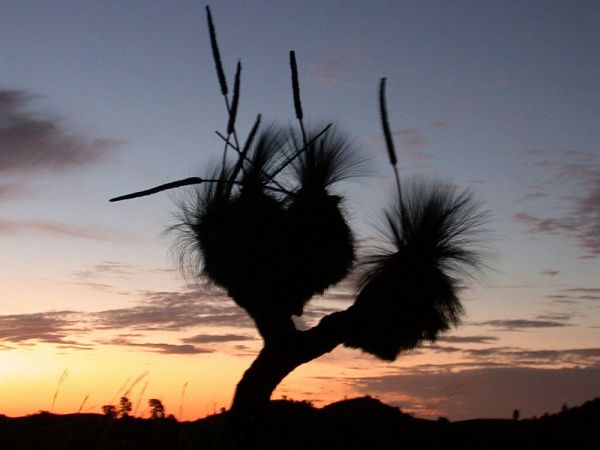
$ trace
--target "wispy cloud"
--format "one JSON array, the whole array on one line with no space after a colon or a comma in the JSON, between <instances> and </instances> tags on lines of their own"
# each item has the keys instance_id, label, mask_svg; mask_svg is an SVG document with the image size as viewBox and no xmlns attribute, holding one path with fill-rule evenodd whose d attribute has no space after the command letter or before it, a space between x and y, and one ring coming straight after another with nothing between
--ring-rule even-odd
<instances>
[{"instance_id":1,"label":"wispy cloud","mask_svg":"<svg viewBox=\"0 0 600 450\"><path fill-rule=\"evenodd\" d=\"M559 301L573 303L579 300L600 300L600 288L594 287L573 287L561 289L556 293L547 295L546 297L554 300L555 301Z\"/></svg>"},{"instance_id":2,"label":"wispy cloud","mask_svg":"<svg viewBox=\"0 0 600 450\"><path fill-rule=\"evenodd\" d=\"M314 63L309 66L309 70L308 79L316 83L325 87L333 87L343 85L348 83L348 81L344 79L344 73L342 65L339 61L333 60L329 60L321 62Z\"/></svg>"},{"instance_id":3,"label":"wispy cloud","mask_svg":"<svg viewBox=\"0 0 600 450\"><path fill-rule=\"evenodd\" d=\"M532 329L547 328L553 328L569 326L572 325L565 321L551 320L538 320L516 319L508 319L506 320L493 320L473 323L472 325L483 326L490 326L499 331L520 331Z\"/></svg>"},{"instance_id":4,"label":"wispy cloud","mask_svg":"<svg viewBox=\"0 0 600 450\"><path fill-rule=\"evenodd\" d=\"M563 232L568 233L575 233L577 230L577 224L575 218L570 217L558 218L541 218L529 213L519 212L513 215L514 219L528 226L530 230L538 233L559 234Z\"/></svg>"},{"instance_id":5,"label":"wispy cloud","mask_svg":"<svg viewBox=\"0 0 600 450\"><path fill-rule=\"evenodd\" d=\"M574 288L568 288L563 290L563 292L566 292L580 294L593 294L600 295L600 288L592 287L578 287Z\"/></svg>"},{"instance_id":6,"label":"wispy cloud","mask_svg":"<svg viewBox=\"0 0 600 450\"><path fill-rule=\"evenodd\" d=\"M114 278L125 279L134 276L137 272L133 266L115 261L105 261L76 271L71 274L77 280L76 283L96 289L111 289L112 285L107 280L107 278Z\"/></svg>"},{"instance_id":7,"label":"wispy cloud","mask_svg":"<svg viewBox=\"0 0 600 450\"><path fill-rule=\"evenodd\" d=\"M50 311L45 312L26 314L4 315L0 317L0 341L5 343L20 344L48 343L77 348L89 348L89 345L75 340L73 336L86 331L82 326L82 314L72 311Z\"/></svg>"},{"instance_id":8,"label":"wispy cloud","mask_svg":"<svg viewBox=\"0 0 600 450\"><path fill-rule=\"evenodd\" d=\"M122 338L114 338L114 339L103 341L102 344L133 347L139 348L143 350L167 354L190 354L211 353L212 350L195 346L190 344L154 343L156 342L137 342Z\"/></svg>"},{"instance_id":9,"label":"wispy cloud","mask_svg":"<svg viewBox=\"0 0 600 450\"><path fill-rule=\"evenodd\" d=\"M159 274L172 273L174 269L162 268L152 268L150 269L117 261L106 260L99 263L84 267L71 273L72 283L81 285L100 290L115 289L115 281L124 280L130 280L137 277L152 276ZM129 292L117 291L122 295Z\"/></svg>"},{"instance_id":10,"label":"wispy cloud","mask_svg":"<svg viewBox=\"0 0 600 450\"><path fill-rule=\"evenodd\" d=\"M0 90L0 172L9 173L21 173L41 170L62 173L90 165L111 156L119 145L117 141L106 139L90 138L81 133L72 132L67 129L62 120L32 111L31 106L34 96L24 91Z\"/></svg>"},{"instance_id":11,"label":"wispy cloud","mask_svg":"<svg viewBox=\"0 0 600 450\"><path fill-rule=\"evenodd\" d=\"M560 273L559 272L558 270L549 269L545 269L540 272L544 275L546 275L552 277L553 277Z\"/></svg>"},{"instance_id":12,"label":"wispy cloud","mask_svg":"<svg viewBox=\"0 0 600 450\"><path fill-rule=\"evenodd\" d=\"M550 147L538 147L522 151L523 155L534 159L529 165L540 172L539 180L529 185L529 190L516 201L520 202L548 198L553 193L554 201L558 202L556 214L540 213L536 212L534 207L515 213L513 218L525 226L530 232L560 235L575 239L579 246L584 251L583 256L589 258L600 256L600 158L595 154L573 150L563 150ZM560 192L561 196L557 197L555 192Z\"/></svg>"},{"instance_id":13,"label":"wispy cloud","mask_svg":"<svg viewBox=\"0 0 600 450\"><path fill-rule=\"evenodd\" d=\"M431 160L433 157L422 150L427 146L428 141L422 131L416 128L411 129L405 129L393 132L393 134L397 140L403 155L408 158L411 162L416 163Z\"/></svg>"},{"instance_id":14,"label":"wispy cloud","mask_svg":"<svg viewBox=\"0 0 600 450\"><path fill-rule=\"evenodd\" d=\"M253 340L254 338L246 335L232 334L212 335L214 334L199 334L194 336L182 339L182 342L190 344L208 344L228 342L233 342Z\"/></svg>"},{"instance_id":15,"label":"wispy cloud","mask_svg":"<svg viewBox=\"0 0 600 450\"><path fill-rule=\"evenodd\" d=\"M496 341L498 338L494 336L484 335L478 335L474 336L443 336L438 339L438 342L456 343L467 344L486 344L493 341Z\"/></svg>"},{"instance_id":16,"label":"wispy cloud","mask_svg":"<svg viewBox=\"0 0 600 450\"><path fill-rule=\"evenodd\" d=\"M40 342L67 345L90 346L80 340L91 333L104 333L108 331L122 330L118 337L100 341L114 345L128 345L136 347L145 347L165 353L199 353L208 351L195 345L223 342L248 341L254 339L247 335L226 333L220 334L199 334L183 339L181 344L146 342L139 341L154 331L172 332L205 327L228 327L240 330L253 330L254 326L247 315L220 291L207 288L199 288L178 293L174 292L147 292L143 294L144 299L138 304L125 308L118 308L95 312L67 311L53 311L14 315L0 315L0 341L6 345L30 345Z\"/></svg>"},{"instance_id":17,"label":"wispy cloud","mask_svg":"<svg viewBox=\"0 0 600 450\"><path fill-rule=\"evenodd\" d=\"M179 330L199 326L230 326L238 328L253 328L253 324L245 312L237 306L220 291L202 288L183 292L148 292L144 294L145 299L141 304L126 308L107 310L95 313L99 326L105 328L130 328L136 330Z\"/></svg>"},{"instance_id":18,"label":"wispy cloud","mask_svg":"<svg viewBox=\"0 0 600 450\"><path fill-rule=\"evenodd\" d=\"M600 348L551 349L527 349L507 347L487 347L489 348L471 349L464 349L463 352L466 356L473 358L473 363L481 363L490 362L499 363L508 366L552 367L577 366L585 367L600 366Z\"/></svg>"},{"instance_id":19,"label":"wispy cloud","mask_svg":"<svg viewBox=\"0 0 600 450\"><path fill-rule=\"evenodd\" d=\"M124 233L118 230L99 225L73 225L62 223L43 220L13 220L0 218L0 236L5 235L25 235L36 234L84 239L101 241L118 242L131 242L137 240L132 236Z\"/></svg>"}]
</instances>

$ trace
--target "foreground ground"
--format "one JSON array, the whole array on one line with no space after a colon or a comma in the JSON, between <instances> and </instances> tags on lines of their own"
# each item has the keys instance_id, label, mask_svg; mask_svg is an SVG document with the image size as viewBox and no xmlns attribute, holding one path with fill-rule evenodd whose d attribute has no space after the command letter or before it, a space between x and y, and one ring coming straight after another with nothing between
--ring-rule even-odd
<instances>
[{"instance_id":1,"label":"foreground ground","mask_svg":"<svg viewBox=\"0 0 600 450\"><path fill-rule=\"evenodd\" d=\"M417 419L369 397L340 401L319 409L302 402L274 401L265 417L253 424L251 438L256 440L256 447L264 450L275 449L420 449L580 449L600 449L600 398L571 409L537 419L518 420L474 420L454 422ZM96 414L79 414L57 415L42 413L19 418L8 418L0 415L0 448L48 450L86 449L111 450L121 449L168 450L215 449L228 420L227 413L212 416L193 422L179 422L169 419L154 420L133 418L113 419Z\"/></svg>"}]
</instances>

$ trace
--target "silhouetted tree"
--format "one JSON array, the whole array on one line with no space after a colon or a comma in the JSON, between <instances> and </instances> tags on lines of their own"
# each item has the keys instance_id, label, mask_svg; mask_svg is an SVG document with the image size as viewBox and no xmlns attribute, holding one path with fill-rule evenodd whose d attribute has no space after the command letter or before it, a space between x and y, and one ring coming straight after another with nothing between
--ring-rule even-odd
<instances>
[{"instance_id":1,"label":"silhouetted tree","mask_svg":"<svg viewBox=\"0 0 600 450\"><path fill-rule=\"evenodd\" d=\"M519 409L515 409L512 414L512 417L514 421L519 420L520 416L520 411Z\"/></svg>"},{"instance_id":2,"label":"silhouetted tree","mask_svg":"<svg viewBox=\"0 0 600 450\"><path fill-rule=\"evenodd\" d=\"M388 362L427 341L434 341L440 333L459 323L462 309L458 294L462 281L481 267L482 260L477 241L485 216L469 192L460 192L449 184L419 182L401 183L396 170L396 155L387 116L384 78L380 87L380 110L385 139L397 185L379 229L380 245L369 250L356 261L356 245L344 206L345 198L332 189L339 182L365 173L365 162L352 143L338 128L328 125L313 130L304 127L295 53L290 52L294 106L300 129L270 127L260 130L260 114L243 145L239 143L235 125L235 116L239 99L241 64L237 66L233 93L230 97L210 13L207 7L210 36L219 82L229 113L222 162L204 178L193 177L116 198L111 201L138 197L181 186L200 184L192 198L180 203L177 246L183 271L194 276L202 276L224 289L235 302L249 314L263 339L263 348L238 383L231 409L232 413L251 416L267 404L274 389L292 370L342 345L360 349ZM317 325L305 331L296 329L291 315L301 316L307 301L344 279L356 264L359 276L358 291L354 304L347 309L324 316Z\"/></svg>"},{"instance_id":3,"label":"silhouetted tree","mask_svg":"<svg viewBox=\"0 0 600 450\"><path fill-rule=\"evenodd\" d=\"M162 403L159 399L151 399L148 401L148 405L150 408L150 418L153 419L163 419L165 416L165 411L164 407Z\"/></svg>"},{"instance_id":4,"label":"silhouetted tree","mask_svg":"<svg viewBox=\"0 0 600 450\"><path fill-rule=\"evenodd\" d=\"M128 417L130 412L132 411L132 404L130 400L126 397L124 396L120 398L120 399L118 407L118 417L123 418Z\"/></svg>"},{"instance_id":5,"label":"silhouetted tree","mask_svg":"<svg viewBox=\"0 0 600 450\"><path fill-rule=\"evenodd\" d=\"M103 405L102 408L103 415L104 415L111 418L116 418L117 416L117 411L115 406L113 405Z\"/></svg>"}]
</instances>

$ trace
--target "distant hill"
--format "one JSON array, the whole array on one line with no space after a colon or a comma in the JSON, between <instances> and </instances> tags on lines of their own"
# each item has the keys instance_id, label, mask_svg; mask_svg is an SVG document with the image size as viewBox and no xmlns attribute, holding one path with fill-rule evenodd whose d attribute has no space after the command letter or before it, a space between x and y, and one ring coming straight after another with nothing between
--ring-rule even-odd
<instances>
[{"instance_id":1,"label":"distant hill","mask_svg":"<svg viewBox=\"0 0 600 450\"><path fill-rule=\"evenodd\" d=\"M281 400L272 402L265 416L254 421L243 446L250 448L249 441L255 442L253 447L265 450L276 449L302 450L319 449L338 450L369 449L438 450L551 449L572 450L600 450L600 397L581 405L536 419L517 420L499 419L481 419L453 422L444 419L436 420L417 419L368 396L333 403L322 408L315 408L308 403ZM227 429L228 413L222 413L192 422L178 422L173 419L154 420L133 418L113 419L97 414L77 414L57 415L46 412L24 417L10 418L0 415L0 449L72 450L79 449L115 450L120 449L169 450L216 449L220 438Z\"/></svg>"}]
</instances>

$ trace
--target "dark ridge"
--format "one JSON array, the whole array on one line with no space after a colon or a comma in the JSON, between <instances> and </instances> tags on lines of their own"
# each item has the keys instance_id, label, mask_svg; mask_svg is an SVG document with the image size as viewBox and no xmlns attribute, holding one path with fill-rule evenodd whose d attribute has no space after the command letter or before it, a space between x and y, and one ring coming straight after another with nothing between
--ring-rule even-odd
<instances>
[{"instance_id":1,"label":"dark ridge","mask_svg":"<svg viewBox=\"0 0 600 450\"><path fill-rule=\"evenodd\" d=\"M565 408L559 413L545 415L537 419L481 419L453 422L444 419L430 420L416 418L404 413L398 408L386 405L371 397L363 397L333 403L322 408L315 408L310 403L285 400L272 401L263 416L254 419L251 433L240 437L237 448L281 449L292 450L320 449L335 450L372 449L435 450L557 449L598 450L600 445L600 397L576 407ZM192 422L178 422L174 418L154 419L125 418L113 419L97 414L70 414L60 415L43 412L25 417L11 418L0 415L0 448L29 450L105 449L182 450L219 449L230 414L226 412Z\"/></svg>"}]
</instances>

